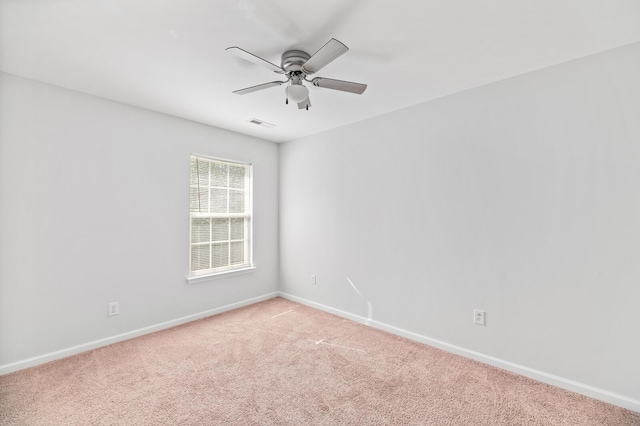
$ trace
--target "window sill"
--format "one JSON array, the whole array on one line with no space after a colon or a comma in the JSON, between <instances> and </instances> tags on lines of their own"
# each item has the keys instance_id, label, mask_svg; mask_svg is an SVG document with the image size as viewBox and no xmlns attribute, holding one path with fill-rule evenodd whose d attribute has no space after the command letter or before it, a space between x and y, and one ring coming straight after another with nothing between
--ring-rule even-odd
<instances>
[{"instance_id":1,"label":"window sill","mask_svg":"<svg viewBox=\"0 0 640 426\"><path fill-rule=\"evenodd\" d=\"M187 277L187 283L191 284L195 284L209 281L224 278L250 273L251 273L257 268L252 266L246 268L227 271L219 272L211 274L191 277Z\"/></svg>"}]
</instances>

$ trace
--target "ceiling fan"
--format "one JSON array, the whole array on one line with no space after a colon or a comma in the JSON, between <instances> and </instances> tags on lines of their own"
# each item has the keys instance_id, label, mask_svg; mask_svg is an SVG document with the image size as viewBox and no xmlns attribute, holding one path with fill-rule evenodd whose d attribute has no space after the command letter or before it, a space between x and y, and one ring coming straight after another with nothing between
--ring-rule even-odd
<instances>
[{"instance_id":1,"label":"ceiling fan","mask_svg":"<svg viewBox=\"0 0 640 426\"><path fill-rule=\"evenodd\" d=\"M306 52L299 50L289 50L283 53L281 59L281 65L279 66L238 47L230 47L225 50L243 59L265 67L278 74L282 74L286 77L286 81L274 81L233 91L233 93L241 95L289 83L286 89L286 102L288 105L290 99L297 104L299 109L304 109L308 110L311 105L308 88L303 85L304 80L314 86L358 94L362 94L367 88L366 84L357 83L320 77L316 77L311 80L307 79L308 76L317 72L325 66L330 63L349 50L345 45L336 39L332 38L314 54L310 55Z\"/></svg>"}]
</instances>

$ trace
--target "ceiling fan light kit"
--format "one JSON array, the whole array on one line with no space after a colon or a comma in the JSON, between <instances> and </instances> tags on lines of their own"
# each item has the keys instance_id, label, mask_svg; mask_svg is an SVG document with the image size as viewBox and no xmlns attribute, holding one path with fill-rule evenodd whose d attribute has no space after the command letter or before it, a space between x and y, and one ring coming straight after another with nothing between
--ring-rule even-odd
<instances>
[{"instance_id":1,"label":"ceiling fan light kit","mask_svg":"<svg viewBox=\"0 0 640 426\"><path fill-rule=\"evenodd\" d=\"M308 110L311 105L308 88L303 84L303 80L317 87L357 94L362 94L368 86L364 84L319 77L308 80L307 76L315 73L349 50L344 44L333 38L313 55L300 50L290 50L283 53L281 57L281 65L279 66L238 47L230 47L225 50L241 58L264 67L276 73L282 74L288 78L284 81L275 81L245 88L232 92L241 95L288 83L285 92L287 105L290 99L299 106L297 108Z\"/></svg>"},{"instance_id":2,"label":"ceiling fan light kit","mask_svg":"<svg viewBox=\"0 0 640 426\"><path fill-rule=\"evenodd\" d=\"M300 83L295 84L293 83L286 88L287 99L291 99L293 102L298 103L303 101L308 98L309 90L305 86Z\"/></svg>"}]
</instances>

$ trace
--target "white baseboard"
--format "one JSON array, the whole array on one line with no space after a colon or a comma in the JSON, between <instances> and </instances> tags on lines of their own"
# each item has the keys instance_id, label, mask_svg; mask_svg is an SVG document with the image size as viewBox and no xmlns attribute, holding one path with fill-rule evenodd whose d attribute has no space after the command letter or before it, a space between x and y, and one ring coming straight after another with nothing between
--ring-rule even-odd
<instances>
[{"instance_id":1,"label":"white baseboard","mask_svg":"<svg viewBox=\"0 0 640 426\"><path fill-rule=\"evenodd\" d=\"M212 316L235 309L253 304L279 296L279 292L274 292L205 311L146 327L141 328L128 332L97 340L34 357L0 366L0 375L6 374L70 356L116 343L154 332L166 329L200 319Z\"/></svg>"},{"instance_id":2,"label":"white baseboard","mask_svg":"<svg viewBox=\"0 0 640 426\"><path fill-rule=\"evenodd\" d=\"M629 397L568 379L487 355L432 338L360 316L283 292L279 292L280 297L293 301L345 318L425 344L434 347L512 372L561 388L637 412L640 412L640 401Z\"/></svg>"}]
</instances>

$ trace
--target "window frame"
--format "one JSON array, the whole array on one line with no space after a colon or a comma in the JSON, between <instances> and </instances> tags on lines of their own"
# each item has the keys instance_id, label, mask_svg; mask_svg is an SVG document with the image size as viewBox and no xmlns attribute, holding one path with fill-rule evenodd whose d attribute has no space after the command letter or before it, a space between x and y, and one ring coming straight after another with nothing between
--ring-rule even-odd
<instances>
[{"instance_id":1,"label":"window frame","mask_svg":"<svg viewBox=\"0 0 640 426\"><path fill-rule=\"evenodd\" d=\"M190 196L189 219L189 260L187 282L197 282L220 277L250 272L255 268L253 260L253 164L249 162L244 162L195 153L191 153L189 159L189 188ZM245 213L207 213L191 211L191 192L193 187L191 177L191 160L205 160L210 163L222 163L227 165L244 167L246 171L245 178L244 199ZM241 264L201 270L192 271L192 254L193 222L194 218L229 218L245 218L243 245L245 261ZM209 174L207 188L213 188L210 181L211 171ZM227 185L225 189L229 190L233 189L227 180ZM228 245L232 243L231 234L229 234ZM207 244L213 244L212 237ZM227 192L227 204L229 201L229 197ZM227 179L230 178L227 170Z\"/></svg>"}]
</instances>

